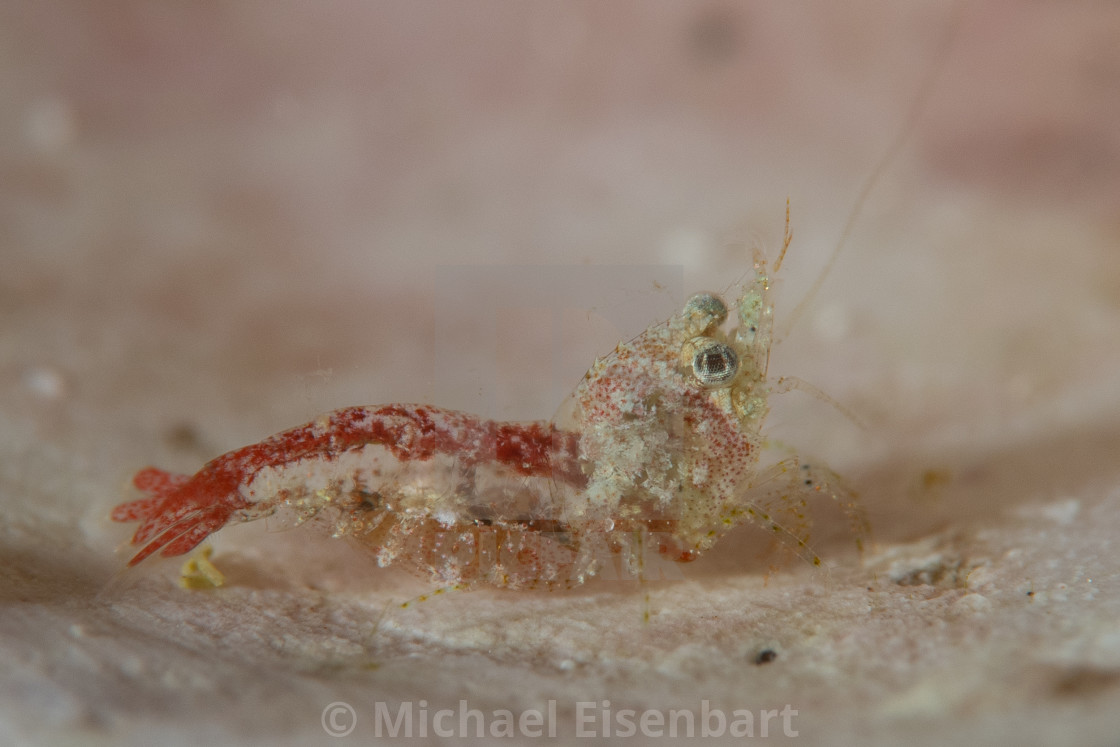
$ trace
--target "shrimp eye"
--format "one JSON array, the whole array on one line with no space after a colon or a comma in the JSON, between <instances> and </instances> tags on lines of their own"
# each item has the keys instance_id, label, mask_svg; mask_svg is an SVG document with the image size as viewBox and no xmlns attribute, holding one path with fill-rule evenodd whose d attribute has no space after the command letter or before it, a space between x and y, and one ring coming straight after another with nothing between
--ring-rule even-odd
<instances>
[{"instance_id":1,"label":"shrimp eye","mask_svg":"<svg viewBox=\"0 0 1120 747\"><path fill-rule=\"evenodd\" d=\"M702 292L694 295L688 299L684 308L684 312L687 317L696 317L703 320L703 329L708 329L713 326L720 326L727 318L728 313L726 305L720 297L714 294L706 292Z\"/></svg>"},{"instance_id":2,"label":"shrimp eye","mask_svg":"<svg viewBox=\"0 0 1120 747\"><path fill-rule=\"evenodd\" d=\"M708 338L696 338L691 341L694 351L691 363L693 374L702 386L709 388L716 388L721 387L731 382L738 372L739 360L734 350L727 344Z\"/></svg>"}]
</instances>

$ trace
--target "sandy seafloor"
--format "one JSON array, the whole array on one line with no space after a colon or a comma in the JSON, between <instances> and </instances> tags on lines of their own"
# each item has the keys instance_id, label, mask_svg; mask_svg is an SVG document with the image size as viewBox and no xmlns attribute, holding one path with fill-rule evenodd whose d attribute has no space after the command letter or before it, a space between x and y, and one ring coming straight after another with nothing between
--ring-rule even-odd
<instances>
[{"instance_id":1,"label":"sandy seafloor","mask_svg":"<svg viewBox=\"0 0 1120 747\"><path fill-rule=\"evenodd\" d=\"M574 741L580 702L596 702L588 729L602 734L602 712L692 710L752 711L758 738L764 711L785 709L802 744L1115 744L1120 736L1120 186L1120 11L1108 3L785 3L239 2L217 5L93 2L3 3L0 18L0 739L5 744L358 744L374 738L378 709L413 704L415 742L425 715L464 702L489 720L552 708L557 736ZM931 69L936 75L920 116L866 201L839 261L799 321L772 350L771 373L800 376L855 413L863 428L804 392L776 396L767 436L840 472L861 495L873 526L865 554L826 511L813 532L825 569L772 553L767 540L741 530L671 580L636 587L606 579L560 594L466 592L398 609L428 586L310 528L234 527L216 537L214 560L228 580L219 591L180 590L177 560L124 571L128 528L107 521L134 471L151 463L189 473L211 457L347 404L423 401L503 419L547 419L593 358L673 309L692 289L726 290L749 270L750 246L777 250L788 196L796 235L778 287L779 328L820 273L865 179L899 133ZM791 740L780 718L770 720L770 741Z\"/></svg>"}]
</instances>

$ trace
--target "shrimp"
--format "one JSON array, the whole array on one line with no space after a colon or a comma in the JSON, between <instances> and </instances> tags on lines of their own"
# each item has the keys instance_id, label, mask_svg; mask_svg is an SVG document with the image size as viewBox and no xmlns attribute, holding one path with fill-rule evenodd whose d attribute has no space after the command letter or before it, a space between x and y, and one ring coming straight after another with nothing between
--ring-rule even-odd
<instances>
[{"instance_id":1,"label":"shrimp","mask_svg":"<svg viewBox=\"0 0 1120 747\"><path fill-rule=\"evenodd\" d=\"M288 511L300 521L326 516L335 537L351 537L374 551L380 566L401 565L435 583L450 587L565 588L585 582L619 559L626 569L640 569L647 546L674 562L693 561L738 524L753 523L785 537L816 565L821 561L809 551L805 493L822 492L839 501L857 528L863 525L857 504L829 479L789 458L765 470L759 467L769 397L776 384L766 376L774 326L771 281L764 256L755 252L753 274L741 289L730 325L728 305L714 292L693 294L679 312L594 362L561 411L569 413L565 421L498 422L428 405L392 405L346 408L213 459L191 477L149 467L137 473L132 482L146 497L116 506L111 517L117 522L140 522L130 542L140 548L129 564L134 565L157 553L169 557L189 552L223 526ZM785 244L775 266L776 272L791 240L787 203Z\"/></svg>"}]
</instances>

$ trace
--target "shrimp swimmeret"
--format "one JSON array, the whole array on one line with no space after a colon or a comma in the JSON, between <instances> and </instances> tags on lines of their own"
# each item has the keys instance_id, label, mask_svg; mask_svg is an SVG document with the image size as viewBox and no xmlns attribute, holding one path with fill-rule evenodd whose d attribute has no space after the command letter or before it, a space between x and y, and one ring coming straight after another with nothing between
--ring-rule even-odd
<instances>
[{"instance_id":1,"label":"shrimp swimmeret","mask_svg":"<svg viewBox=\"0 0 1120 747\"><path fill-rule=\"evenodd\" d=\"M440 585L457 587L563 588L584 582L620 557L624 569L640 569L645 547L681 563L698 557L738 524L753 523L782 536L813 564L821 563L808 547L807 496L820 492L839 501L859 534L864 526L858 506L822 471L814 471L790 458L763 470L759 463L769 396L777 384L766 376L774 323L770 279L764 258L756 254L753 275L742 287L730 325L725 301L711 292L693 295L679 312L594 362L572 395L570 423L506 423L427 405L393 405L345 408L212 460L191 477L149 467L136 474L132 483L147 496L115 507L113 520L140 523L131 541L140 547L130 566L158 552L166 557L187 553L227 524L258 519L285 509L300 518L327 517L334 536L350 536L375 551L380 565L401 564Z\"/></svg>"}]
</instances>

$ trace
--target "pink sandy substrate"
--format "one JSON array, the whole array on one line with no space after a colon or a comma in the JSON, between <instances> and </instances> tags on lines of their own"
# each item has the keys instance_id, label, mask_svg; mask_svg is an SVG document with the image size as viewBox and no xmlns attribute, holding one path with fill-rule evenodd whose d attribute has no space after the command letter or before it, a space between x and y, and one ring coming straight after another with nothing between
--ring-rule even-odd
<instances>
[{"instance_id":1,"label":"pink sandy substrate","mask_svg":"<svg viewBox=\"0 0 1120 747\"><path fill-rule=\"evenodd\" d=\"M792 723L804 743L1110 744L1120 726L1120 576L1114 538L1120 536L1120 334L1120 178L1119 13L1106 5L962 3L955 20L947 3L782 4L240 3L217 7L41 3L0 11L0 170L0 662L0 742L56 744L333 743L330 703L353 707L355 740L375 736L377 704L526 712L554 705L560 736L573 737L581 701L636 711L797 709ZM735 534L672 581L638 588L606 580L556 595L471 592L398 608L429 588L309 529L271 531L262 523L222 532L213 559L228 579L221 591L189 592L177 587L178 561L122 573L128 529L106 520L134 471L149 464L189 472L211 457L343 405L422 401L503 419L547 419L589 363L700 288L725 292L749 269L750 247L777 248L789 196L795 236L779 287L779 328L825 264L865 178L897 134L929 70L938 72L922 116L864 206L840 260L797 325L772 352L771 373L801 376L855 413L863 428L815 397L794 391L775 402L769 436L835 468L861 493L874 529L863 560L826 511L815 535L827 569L774 559L753 533Z\"/></svg>"}]
</instances>

